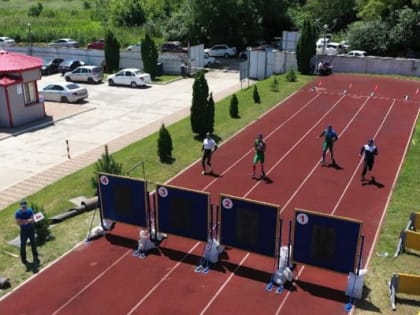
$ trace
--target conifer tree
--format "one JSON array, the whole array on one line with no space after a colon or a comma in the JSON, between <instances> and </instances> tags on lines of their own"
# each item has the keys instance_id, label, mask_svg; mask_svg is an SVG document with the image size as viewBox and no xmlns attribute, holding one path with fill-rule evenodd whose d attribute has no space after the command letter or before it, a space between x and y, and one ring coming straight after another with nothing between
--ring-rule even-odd
<instances>
[{"instance_id":1,"label":"conifer tree","mask_svg":"<svg viewBox=\"0 0 420 315\"><path fill-rule=\"evenodd\" d=\"M190 110L190 120L191 124L192 132L197 134L201 137L204 137L207 131L208 127L208 93L209 89L208 88L207 81L205 78L204 71L200 71L196 76L193 86L193 91L192 104Z\"/></svg>"},{"instance_id":2,"label":"conifer tree","mask_svg":"<svg viewBox=\"0 0 420 315\"><path fill-rule=\"evenodd\" d=\"M161 162L168 162L172 157L172 152L173 148L172 139L169 132L166 128L164 124L162 124L159 131L158 144L157 142L158 148L158 155L160 159Z\"/></svg>"},{"instance_id":3,"label":"conifer tree","mask_svg":"<svg viewBox=\"0 0 420 315\"><path fill-rule=\"evenodd\" d=\"M258 91L257 85L254 85L253 96L254 102L258 104L262 102L261 101Z\"/></svg>"},{"instance_id":4,"label":"conifer tree","mask_svg":"<svg viewBox=\"0 0 420 315\"><path fill-rule=\"evenodd\" d=\"M143 71L150 74L152 79L154 79L157 75L157 70L158 52L155 44L153 40L150 36L150 35L146 33L145 37L142 42L141 45L141 55L143 63Z\"/></svg>"},{"instance_id":5,"label":"conifer tree","mask_svg":"<svg viewBox=\"0 0 420 315\"><path fill-rule=\"evenodd\" d=\"M95 193L97 193L98 181L98 173L102 172L112 174L119 175L123 174L122 168L122 164L121 163L117 163L112 156L113 155L110 155L108 151L107 146L105 146L105 151L101 156L101 157L95 164L95 169L94 174L91 179L91 184L94 189L95 189Z\"/></svg>"},{"instance_id":6,"label":"conifer tree","mask_svg":"<svg viewBox=\"0 0 420 315\"><path fill-rule=\"evenodd\" d=\"M298 70L300 72L303 74L311 74L313 70L313 65L311 65L311 59L316 53L316 32L310 19L309 18L305 18L301 34L301 36L299 37L296 49L296 55Z\"/></svg>"},{"instance_id":7,"label":"conifer tree","mask_svg":"<svg viewBox=\"0 0 420 315\"><path fill-rule=\"evenodd\" d=\"M239 103L236 94L233 94L231 98L229 110L229 113L231 118L239 118L239 114L238 105Z\"/></svg>"},{"instance_id":8,"label":"conifer tree","mask_svg":"<svg viewBox=\"0 0 420 315\"><path fill-rule=\"evenodd\" d=\"M214 121L215 113L215 103L213 99L212 93L210 93L207 106L208 106L207 111L208 122L207 123L207 132L213 133L214 129L214 125L215 119Z\"/></svg>"},{"instance_id":9,"label":"conifer tree","mask_svg":"<svg viewBox=\"0 0 420 315\"><path fill-rule=\"evenodd\" d=\"M107 30L105 36L105 46L104 50L105 60L105 67L106 72L111 73L116 71L119 70L120 52L120 45L118 41L110 30Z\"/></svg>"}]
</instances>

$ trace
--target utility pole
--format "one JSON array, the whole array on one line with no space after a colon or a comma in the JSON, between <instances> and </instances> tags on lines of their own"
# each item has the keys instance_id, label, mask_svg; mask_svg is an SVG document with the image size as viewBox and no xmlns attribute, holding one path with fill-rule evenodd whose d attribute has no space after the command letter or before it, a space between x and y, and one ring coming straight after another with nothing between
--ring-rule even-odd
<instances>
[{"instance_id":1,"label":"utility pole","mask_svg":"<svg viewBox=\"0 0 420 315\"><path fill-rule=\"evenodd\" d=\"M27 24L28 28L28 35L29 51L29 55L32 55L32 36L31 27L31 23L29 23Z\"/></svg>"},{"instance_id":2,"label":"utility pole","mask_svg":"<svg viewBox=\"0 0 420 315\"><path fill-rule=\"evenodd\" d=\"M324 33L323 42L323 54L325 54L326 46L326 34L328 30L328 26L329 25L325 24L323 26Z\"/></svg>"}]
</instances>

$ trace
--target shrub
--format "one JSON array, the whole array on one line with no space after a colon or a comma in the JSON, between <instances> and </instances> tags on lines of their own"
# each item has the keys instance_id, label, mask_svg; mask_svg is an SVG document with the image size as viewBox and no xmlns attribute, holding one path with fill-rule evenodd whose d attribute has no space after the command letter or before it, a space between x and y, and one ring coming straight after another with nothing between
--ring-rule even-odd
<instances>
[{"instance_id":1,"label":"shrub","mask_svg":"<svg viewBox=\"0 0 420 315\"><path fill-rule=\"evenodd\" d=\"M168 130L166 128L164 124L162 124L160 130L159 129L158 146L158 155L160 159L161 162L168 162L172 160L172 154L173 146L171 137Z\"/></svg>"},{"instance_id":2,"label":"shrub","mask_svg":"<svg viewBox=\"0 0 420 315\"><path fill-rule=\"evenodd\" d=\"M40 15L43 9L43 8L42 4L38 2L37 4L34 4L29 7L28 12L28 16L37 17Z\"/></svg>"},{"instance_id":3,"label":"shrub","mask_svg":"<svg viewBox=\"0 0 420 315\"><path fill-rule=\"evenodd\" d=\"M230 116L232 118L238 118L239 116L238 105L239 103L236 94L233 94L231 98L229 110Z\"/></svg>"},{"instance_id":4,"label":"shrub","mask_svg":"<svg viewBox=\"0 0 420 315\"><path fill-rule=\"evenodd\" d=\"M34 226L35 226L36 240L37 245L41 245L48 241L49 240L53 239L49 227L50 229L50 223L48 218L44 209L36 204L32 203L31 206L32 209L34 214L40 212L44 215L44 219L35 223Z\"/></svg>"},{"instance_id":5,"label":"shrub","mask_svg":"<svg viewBox=\"0 0 420 315\"><path fill-rule=\"evenodd\" d=\"M275 75L272 83L270 86L271 90L271 91L276 92L280 91L279 90L279 84L278 80L276 76Z\"/></svg>"},{"instance_id":6,"label":"shrub","mask_svg":"<svg viewBox=\"0 0 420 315\"><path fill-rule=\"evenodd\" d=\"M98 178L98 173L102 172L112 174L119 175L123 174L122 168L122 164L115 161L111 155L109 155L107 147L105 147L105 153L102 154L100 159L95 163L95 169L94 174L91 179L91 184L97 194Z\"/></svg>"},{"instance_id":7,"label":"shrub","mask_svg":"<svg viewBox=\"0 0 420 315\"><path fill-rule=\"evenodd\" d=\"M289 82L295 82L297 81L297 77L296 73L292 67L291 70L290 68L286 74L286 80Z\"/></svg>"}]
</instances>

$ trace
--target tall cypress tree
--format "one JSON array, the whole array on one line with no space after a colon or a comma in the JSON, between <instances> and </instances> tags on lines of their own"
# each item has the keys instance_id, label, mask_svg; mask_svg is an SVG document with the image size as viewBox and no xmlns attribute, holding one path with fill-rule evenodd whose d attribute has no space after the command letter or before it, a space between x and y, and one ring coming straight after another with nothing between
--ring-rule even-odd
<instances>
[{"instance_id":1,"label":"tall cypress tree","mask_svg":"<svg viewBox=\"0 0 420 315\"><path fill-rule=\"evenodd\" d=\"M107 29L105 36L105 47L104 51L105 57L105 63L106 71L109 73L115 72L115 71L119 70L120 52L120 45L118 41L115 37L111 30Z\"/></svg>"},{"instance_id":2,"label":"tall cypress tree","mask_svg":"<svg viewBox=\"0 0 420 315\"><path fill-rule=\"evenodd\" d=\"M239 103L236 94L233 94L231 98L229 110L230 117L233 118L239 118L239 112L238 105Z\"/></svg>"},{"instance_id":3,"label":"tall cypress tree","mask_svg":"<svg viewBox=\"0 0 420 315\"><path fill-rule=\"evenodd\" d=\"M215 119L214 121L215 113L215 103L213 98L212 93L210 93L207 104L208 108L208 114L207 112L208 117L207 122L207 132L213 133L214 129L214 125Z\"/></svg>"},{"instance_id":4,"label":"tall cypress tree","mask_svg":"<svg viewBox=\"0 0 420 315\"><path fill-rule=\"evenodd\" d=\"M143 63L143 67L144 71L145 72L149 73L151 75L152 79L156 77L157 75L157 68L158 52L155 44L152 38L146 33L144 38L141 44L141 55Z\"/></svg>"},{"instance_id":5,"label":"tall cypress tree","mask_svg":"<svg viewBox=\"0 0 420 315\"><path fill-rule=\"evenodd\" d=\"M193 91L192 104L190 110L190 120L191 124L192 132L198 134L201 138L206 134L208 126L208 106L207 102L208 96L208 90L209 92L207 81L205 78L204 71L200 71L197 75L194 82L193 87Z\"/></svg>"},{"instance_id":6,"label":"tall cypress tree","mask_svg":"<svg viewBox=\"0 0 420 315\"><path fill-rule=\"evenodd\" d=\"M311 63L311 59L316 53L316 32L310 19L308 17L305 18L301 34L298 41L296 49L296 54L298 70L300 72L303 74L311 74L313 70Z\"/></svg>"},{"instance_id":7,"label":"tall cypress tree","mask_svg":"<svg viewBox=\"0 0 420 315\"><path fill-rule=\"evenodd\" d=\"M161 162L166 162L170 160L172 156L172 152L173 148L172 139L169 133L164 124L162 124L160 130L159 129L158 148L158 155L160 159Z\"/></svg>"}]
</instances>

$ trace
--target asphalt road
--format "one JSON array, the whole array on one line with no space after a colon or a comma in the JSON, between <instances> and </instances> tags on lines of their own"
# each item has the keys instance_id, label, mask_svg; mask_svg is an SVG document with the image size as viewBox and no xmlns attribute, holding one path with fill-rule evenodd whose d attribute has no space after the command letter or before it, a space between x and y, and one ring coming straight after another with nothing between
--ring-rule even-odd
<instances>
[{"instance_id":1,"label":"asphalt road","mask_svg":"<svg viewBox=\"0 0 420 315\"><path fill-rule=\"evenodd\" d=\"M193 78L186 78L163 85L152 85L146 88L110 87L105 83L96 85L82 84L88 88L89 96L87 102L78 105L85 111L58 121L52 125L37 129L29 129L17 135L0 139L0 191L25 181L26 179L68 159L69 154L73 158L90 151L99 146L103 146L112 140L157 122L168 124L169 116L172 120L188 116L191 105ZM207 81L216 101L229 95L241 88L238 72L233 70L227 71L211 71L206 74ZM39 84L39 88L50 82L65 80L60 74L43 77ZM145 136L156 131L146 127L146 132ZM48 105L53 107L55 102Z\"/></svg>"}]
</instances>

